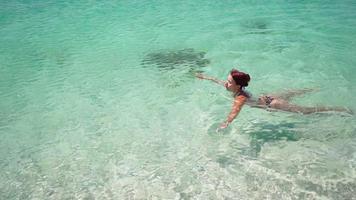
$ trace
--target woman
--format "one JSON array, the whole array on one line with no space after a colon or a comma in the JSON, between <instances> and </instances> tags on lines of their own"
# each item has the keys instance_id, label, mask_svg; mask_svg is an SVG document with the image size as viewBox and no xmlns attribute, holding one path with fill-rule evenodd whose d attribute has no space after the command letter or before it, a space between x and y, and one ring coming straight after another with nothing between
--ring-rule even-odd
<instances>
[{"instance_id":1,"label":"woman","mask_svg":"<svg viewBox=\"0 0 356 200\"><path fill-rule=\"evenodd\" d=\"M352 111L344 108L336 107L305 107L296 105L289 103L290 99L295 96L304 94L304 93L312 91L311 89L306 89L290 91L276 95L262 95L257 99L252 99L250 94L244 90L244 87L247 87L250 80L250 75L235 69L232 69L229 74L226 81L222 81L212 77L207 76L200 73L196 74L196 77L202 79L210 80L221 85L224 85L227 90L233 93L234 100L232 108L225 122L220 125L220 128L223 129L227 127L236 117L242 108L245 103L252 107L267 109L269 108L298 113L307 114L318 112L332 111L345 112L352 114Z\"/></svg>"},{"instance_id":2,"label":"woman","mask_svg":"<svg viewBox=\"0 0 356 200\"><path fill-rule=\"evenodd\" d=\"M224 85L227 90L233 93L234 99L233 105L231 111L228 116L225 122L224 122L220 125L220 129L223 129L227 127L235 118L238 114L242 108L242 107L247 101L250 97L250 96L243 88L248 86L248 82L250 81L250 77L249 74L233 69L228 76L226 82L217 79L213 77L206 76L202 74L196 74L196 77L202 79L210 80L221 85Z\"/></svg>"}]
</instances>

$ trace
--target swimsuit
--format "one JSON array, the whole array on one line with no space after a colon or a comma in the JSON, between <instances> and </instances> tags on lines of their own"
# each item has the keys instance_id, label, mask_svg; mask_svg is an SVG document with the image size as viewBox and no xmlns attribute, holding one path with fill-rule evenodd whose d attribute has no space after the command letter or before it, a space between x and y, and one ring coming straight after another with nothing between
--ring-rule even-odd
<instances>
[{"instance_id":1,"label":"swimsuit","mask_svg":"<svg viewBox=\"0 0 356 200\"><path fill-rule=\"evenodd\" d=\"M264 96L265 101L265 105L269 107L272 106L270 105L271 103L274 99L273 97L269 96L265 95L267 96Z\"/></svg>"}]
</instances>

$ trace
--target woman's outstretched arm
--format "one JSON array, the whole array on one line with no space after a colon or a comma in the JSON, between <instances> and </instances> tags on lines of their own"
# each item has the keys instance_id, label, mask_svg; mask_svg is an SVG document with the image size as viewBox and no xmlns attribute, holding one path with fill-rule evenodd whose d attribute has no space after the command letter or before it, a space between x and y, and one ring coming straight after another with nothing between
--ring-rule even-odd
<instances>
[{"instance_id":1,"label":"woman's outstretched arm","mask_svg":"<svg viewBox=\"0 0 356 200\"><path fill-rule=\"evenodd\" d=\"M200 79L203 79L212 81L220 85L223 85L224 87L225 81L220 80L214 77L207 76L201 73L196 73L195 76Z\"/></svg>"}]
</instances>

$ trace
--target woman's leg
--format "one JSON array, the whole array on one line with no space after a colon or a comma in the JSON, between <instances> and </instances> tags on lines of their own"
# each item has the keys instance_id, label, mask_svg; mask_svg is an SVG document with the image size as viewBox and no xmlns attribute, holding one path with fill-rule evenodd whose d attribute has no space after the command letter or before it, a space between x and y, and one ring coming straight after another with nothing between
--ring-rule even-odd
<instances>
[{"instance_id":1,"label":"woman's leg","mask_svg":"<svg viewBox=\"0 0 356 200\"><path fill-rule=\"evenodd\" d=\"M287 100L289 100L293 97L303 95L306 93L316 91L318 90L316 89L305 88L305 89L289 90L276 94L271 95L274 96Z\"/></svg>"},{"instance_id":2,"label":"woman's leg","mask_svg":"<svg viewBox=\"0 0 356 200\"><path fill-rule=\"evenodd\" d=\"M336 112L343 112L347 113L352 114L352 111L348 109L340 107L323 107L325 106L310 107L294 106L294 108L292 108L292 111L304 114L309 114L321 112L335 111Z\"/></svg>"},{"instance_id":3,"label":"woman's leg","mask_svg":"<svg viewBox=\"0 0 356 200\"><path fill-rule=\"evenodd\" d=\"M334 111L339 112L345 112L351 114L353 114L354 113L350 110L346 108L342 107L328 107L322 106L310 107L302 106L291 104L285 100L275 99L275 100L271 102L270 107L276 109L292 112L304 114L310 114L320 112Z\"/></svg>"}]
</instances>

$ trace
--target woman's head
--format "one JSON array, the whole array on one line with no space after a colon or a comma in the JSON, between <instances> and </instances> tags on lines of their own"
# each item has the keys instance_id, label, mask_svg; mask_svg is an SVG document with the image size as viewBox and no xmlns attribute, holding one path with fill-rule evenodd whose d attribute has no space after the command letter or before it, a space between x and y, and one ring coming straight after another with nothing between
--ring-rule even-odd
<instances>
[{"instance_id":1,"label":"woman's head","mask_svg":"<svg viewBox=\"0 0 356 200\"><path fill-rule=\"evenodd\" d=\"M236 92L237 91L243 87L249 86L248 85L249 80L250 82L250 75L243 72L239 71L235 69L232 69L229 74L227 82L225 84L226 89L230 91Z\"/></svg>"}]
</instances>

